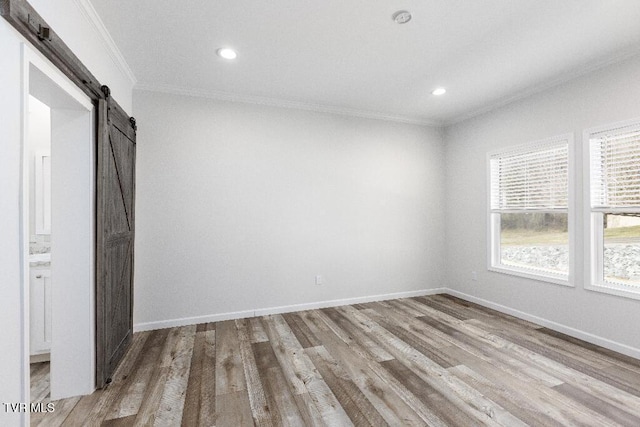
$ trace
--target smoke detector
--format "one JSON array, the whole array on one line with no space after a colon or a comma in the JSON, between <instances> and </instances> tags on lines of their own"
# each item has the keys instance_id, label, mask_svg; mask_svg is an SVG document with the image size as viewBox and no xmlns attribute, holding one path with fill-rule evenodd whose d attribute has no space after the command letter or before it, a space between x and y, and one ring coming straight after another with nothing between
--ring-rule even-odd
<instances>
[{"instance_id":1,"label":"smoke detector","mask_svg":"<svg viewBox=\"0 0 640 427\"><path fill-rule=\"evenodd\" d=\"M412 17L411 13L405 10L401 10L396 12L392 15L392 19L398 24L404 24L408 22L412 19Z\"/></svg>"}]
</instances>

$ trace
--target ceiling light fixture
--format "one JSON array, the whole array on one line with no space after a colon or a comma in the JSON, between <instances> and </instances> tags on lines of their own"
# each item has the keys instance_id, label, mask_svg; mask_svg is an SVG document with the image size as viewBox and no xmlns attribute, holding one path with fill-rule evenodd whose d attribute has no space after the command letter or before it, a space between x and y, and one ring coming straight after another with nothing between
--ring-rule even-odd
<instances>
[{"instance_id":1,"label":"ceiling light fixture","mask_svg":"<svg viewBox=\"0 0 640 427\"><path fill-rule=\"evenodd\" d=\"M432 95L438 96L442 95L446 93L446 89L444 88L437 88L432 91Z\"/></svg>"},{"instance_id":2,"label":"ceiling light fixture","mask_svg":"<svg viewBox=\"0 0 640 427\"><path fill-rule=\"evenodd\" d=\"M408 22L412 19L412 17L411 13L405 10L401 10L396 12L392 15L392 19L398 24L404 24Z\"/></svg>"},{"instance_id":3,"label":"ceiling light fixture","mask_svg":"<svg viewBox=\"0 0 640 427\"><path fill-rule=\"evenodd\" d=\"M219 56L225 59L231 60L236 58L237 54L235 50L228 48L221 48L217 50L218 57Z\"/></svg>"}]
</instances>

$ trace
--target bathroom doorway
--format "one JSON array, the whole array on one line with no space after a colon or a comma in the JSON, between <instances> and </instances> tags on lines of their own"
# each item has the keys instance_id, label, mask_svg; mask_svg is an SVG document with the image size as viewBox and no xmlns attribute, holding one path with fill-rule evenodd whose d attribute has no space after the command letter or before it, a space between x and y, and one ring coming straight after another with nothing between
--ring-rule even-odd
<instances>
[{"instance_id":1,"label":"bathroom doorway","mask_svg":"<svg viewBox=\"0 0 640 427\"><path fill-rule=\"evenodd\" d=\"M29 180L29 215L28 219L29 239L29 274L28 278L29 294L29 342L30 348L31 402L46 402L49 397L50 365L52 310L51 261L50 263L51 246L51 109L32 95L28 95L28 110L26 139L27 147L24 153L27 157Z\"/></svg>"},{"instance_id":2,"label":"bathroom doorway","mask_svg":"<svg viewBox=\"0 0 640 427\"><path fill-rule=\"evenodd\" d=\"M25 44L23 48L23 175L22 195L23 305L24 333L25 401L32 401L29 387L31 370L40 382L33 398L54 400L91 393L95 387L95 221L95 111L92 101L55 66ZM31 362L45 363L49 358L49 377L47 382L45 364L32 368Z\"/></svg>"}]
</instances>

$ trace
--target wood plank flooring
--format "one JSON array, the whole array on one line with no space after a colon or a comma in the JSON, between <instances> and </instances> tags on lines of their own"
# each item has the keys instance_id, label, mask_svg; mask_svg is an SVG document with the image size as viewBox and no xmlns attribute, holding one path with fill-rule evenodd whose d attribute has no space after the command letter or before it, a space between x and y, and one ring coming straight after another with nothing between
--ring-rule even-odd
<instances>
[{"instance_id":1,"label":"wood plank flooring","mask_svg":"<svg viewBox=\"0 0 640 427\"><path fill-rule=\"evenodd\" d=\"M46 362L30 363L30 381L31 385L30 390L30 394L32 402L40 402L49 399L49 394L50 364L47 360Z\"/></svg>"},{"instance_id":2,"label":"wood plank flooring","mask_svg":"<svg viewBox=\"0 0 640 427\"><path fill-rule=\"evenodd\" d=\"M640 426L640 361L447 295L436 295L196 325L137 333L132 346L109 386L86 397L57 401L54 414L34 414L31 425L54 426L382 426L525 426Z\"/></svg>"}]
</instances>

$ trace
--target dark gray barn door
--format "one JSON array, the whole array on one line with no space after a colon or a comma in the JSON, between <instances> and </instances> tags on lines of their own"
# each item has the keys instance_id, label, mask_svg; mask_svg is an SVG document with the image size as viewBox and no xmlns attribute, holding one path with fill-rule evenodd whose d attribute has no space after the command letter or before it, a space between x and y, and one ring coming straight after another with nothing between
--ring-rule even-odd
<instances>
[{"instance_id":1,"label":"dark gray barn door","mask_svg":"<svg viewBox=\"0 0 640 427\"><path fill-rule=\"evenodd\" d=\"M109 383L116 368L131 343L133 331L133 275L135 216L135 168L136 144L135 121L127 116L109 95L109 90L105 87L106 100L98 100L97 188L96 223L97 243L96 264L96 386L100 388Z\"/></svg>"}]
</instances>

